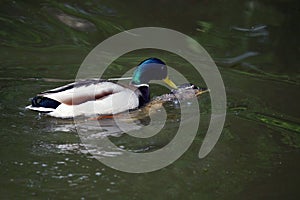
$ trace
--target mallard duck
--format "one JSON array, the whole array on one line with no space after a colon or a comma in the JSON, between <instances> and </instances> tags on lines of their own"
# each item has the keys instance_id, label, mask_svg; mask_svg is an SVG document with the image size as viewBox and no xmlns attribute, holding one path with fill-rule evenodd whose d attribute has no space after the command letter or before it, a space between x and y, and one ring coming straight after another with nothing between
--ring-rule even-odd
<instances>
[{"instance_id":1,"label":"mallard duck","mask_svg":"<svg viewBox=\"0 0 300 200\"><path fill-rule=\"evenodd\" d=\"M69 118L81 115L111 115L124 112L124 111L136 109L145 106L150 100L150 95L149 82L152 80L162 80L172 88L178 88L168 77L167 66L163 61L157 58L148 58L140 63L135 70L133 74L132 79L129 85L124 85L108 80L104 80L94 79L78 81L67 85L43 92L32 98L31 104L25 108L40 112L54 117L65 118Z\"/></svg>"}]
</instances>

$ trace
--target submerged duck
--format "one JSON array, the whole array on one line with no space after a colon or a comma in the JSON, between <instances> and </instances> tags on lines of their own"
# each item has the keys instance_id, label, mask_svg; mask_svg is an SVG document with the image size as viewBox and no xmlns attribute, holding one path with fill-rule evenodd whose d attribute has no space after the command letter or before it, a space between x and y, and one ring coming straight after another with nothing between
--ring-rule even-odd
<instances>
[{"instance_id":1,"label":"submerged duck","mask_svg":"<svg viewBox=\"0 0 300 200\"><path fill-rule=\"evenodd\" d=\"M184 83L186 84L179 85L176 89L172 89L170 93L164 94L160 96L158 96L151 100L151 103L156 102L174 102L186 100L196 97L204 93L209 92L209 90L208 88L198 87L195 85L191 83Z\"/></svg>"},{"instance_id":2,"label":"submerged duck","mask_svg":"<svg viewBox=\"0 0 300 200\"><path fill-rule=\"evenodd\" d=\"M149 82L152 80L163 80L168 85L173 88L178 88L168 77L167 66L163 61L157 58L148 58L140 63L135 70L131 81L129 85L124 85L113 82L114 81L94 79L78 81L67 85L43 92L33 98L30 105L25 108L44 113L50 116L62 118L69 118L81 115L110 115L120 113L129 110L140 108L147 104L150 100L150 95Z\"/></svg>"}]
</instances>

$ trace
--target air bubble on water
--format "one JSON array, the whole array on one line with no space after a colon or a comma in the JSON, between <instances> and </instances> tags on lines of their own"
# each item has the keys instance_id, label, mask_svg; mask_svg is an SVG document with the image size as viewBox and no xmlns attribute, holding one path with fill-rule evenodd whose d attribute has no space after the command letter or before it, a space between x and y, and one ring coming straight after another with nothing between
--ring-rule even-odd
<instances>
[{"instance_id":1,"label":"air bubble on water","mask_svg":"<svg viewBox=\"0 0 300 200\"><path fill-rule=\"evenodd\" d=\"M96 172L95 174L96 176L100 176L101 174L101 172Z\"/></svg>"},{"instance_id":2,"label":"air bubble on water","mask_svg":"<svg viewBox=\"0 0 300 200\"><path fill-rule=\"evenodd\" d=\"M80 177L79 180L83 180L88 179L88 178L89 177L84 175Z\"/></svg>"}]
</instances>

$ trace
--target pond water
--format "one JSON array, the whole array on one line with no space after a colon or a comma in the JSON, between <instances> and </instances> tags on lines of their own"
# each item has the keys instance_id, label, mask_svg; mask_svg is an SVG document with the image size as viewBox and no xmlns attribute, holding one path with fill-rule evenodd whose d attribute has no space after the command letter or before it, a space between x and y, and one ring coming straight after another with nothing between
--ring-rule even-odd
<instances>
[{"instance_id":1,"label":"pond water","mask_svg":"<svg viewBox=\"0 0 300 200\"><path fill-rule=\"evenodd\" d=\"M0 195L1 199L184 199L299 199L300 175L298 171L300 166L300 111L299 107L300 71L298 59L300 52L300 28L298 20L300 16L300 2L295 0L255 0L240 1L236 0L198 1L171 1L167 0L118 2L114 1L71 1L1 1L0 6L1 41L0 88L1 93L0 104L1 120ZM223 78L227 95L227 113L226 122L221 137L212 152L206 158L198 159L198 153L208 126L210 114L210 102L209 95L204 95L199 98L201 113L200 127L192 145L181 157L169 166L155 172L140 174L131 174L111 169L94 158L83 147L72 120L65 120L42 116L24 109L36 93L62 85L74 79L82 61L94 47L107 38L125 30L147 26L163 27L176 30L188 35L198 41L208 52L215 61ZM150 49L128 53L121 57L112 64L105 73L105 77L118 77L147 57L159 57L186 76L189 81L201 86L206 86L183 59L171 53ZM104 121L112 141L117 145L133 149L140 153L157 150L171 141L178 127L179 110L171 104L165 106L168 113L167 126L158 135L143 142L128 137L118 130L114 130L109 120ZM153 96L168 92L165 88L154 85L151 88ZM112 156L104 152L103 156Z\"/></svg>"}]
</instances>

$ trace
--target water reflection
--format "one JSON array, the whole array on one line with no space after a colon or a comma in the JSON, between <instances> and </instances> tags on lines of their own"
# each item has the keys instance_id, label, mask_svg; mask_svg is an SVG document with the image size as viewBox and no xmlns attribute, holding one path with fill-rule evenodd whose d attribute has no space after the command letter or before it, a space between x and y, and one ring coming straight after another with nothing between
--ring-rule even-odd
<instances>
[{"instance_id":1,"label":"water reflection","mask_svg":"<svg viewBox=\"0 0 300 200\"><path fill-rule=\"evenodd\" d=\"M97 30L96 26L91 22L86 19L81 18L77 17L67 14L62 11L58 9L50 8L46 8L46 9L49 13L49 14L53 15L59 20L66 25L79 31L93 32Z\"/></svg>"},{"instance_id":2,"label":"water reflection","mask_svg":"<svg viewBox=\"0 0 300 200\"><path fill-rule=\"evenodd\" d=\"M269 34L269 32L267 30L267 26L265 25L256 25L249 28L245 28L234 26L232 28L233 30L238 31L244 33L246 33L246 36L251 37L265 37L265 40Z\"/></svg>"}]
</instances>

